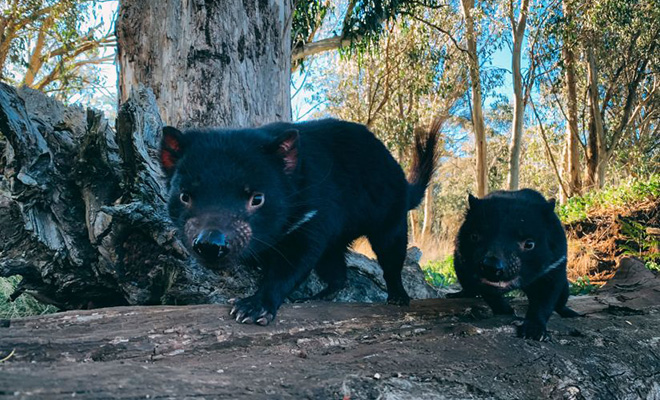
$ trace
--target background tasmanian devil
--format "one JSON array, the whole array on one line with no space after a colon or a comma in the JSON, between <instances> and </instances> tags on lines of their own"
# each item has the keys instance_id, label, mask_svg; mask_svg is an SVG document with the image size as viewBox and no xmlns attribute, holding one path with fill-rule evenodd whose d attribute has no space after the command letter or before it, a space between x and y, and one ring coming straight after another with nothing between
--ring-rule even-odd
<instances>
[{"instance_id":1,"label":"background tasmanian devil","mask_svg":"<svg viewBox=\"0 0 660 400\"><path fill-rule=\"evenodd\" d=\"M345 258L348 245L358 237L366 235L383 269L390 303L408 305L409 298L402 284L401 273L407 246L407 212L419 205L434 169L436 158L437 124L424 134L416 135L410 182L406 180L402 169L385 147L364 125L331 119L300 123L275 123L253 129L219 129L189 130L183 133L172 127L164 127L161 151L161 162L169 183L170 196L168 206L171 218L179 228L186 246L207 266L216 267L239 262L257 262L265 271L256 294L235 301L231 313L239 322L265 325L272 321L285 298L314 268L328 286L314 297L323 298L332 296L345 285L347 268Z\"/></svg>"},{"instance_id":2,"label":"background tasmanian devil","mask_svg":"<svg viewBox=\"0 0 660 400\"><path fill-rule=\"evenodd\" d=\"M529 299L529 307L524 321L518 331L519 336L540 340L547 337L546 325L554 309L561 317L572 317L580 315L566 306L569 290L566 272L567 244L564 230L554 211L555 200L546 201L540 193L530 189L516 191L498 191L490 193L481 200L469 195L469 209L457 236L454 263L457 276L463 290L450 297L473 297L480 294L496 314L514 314L513 310L503 297L504 293L520 287Z\"/></svg>"}]
</instances>

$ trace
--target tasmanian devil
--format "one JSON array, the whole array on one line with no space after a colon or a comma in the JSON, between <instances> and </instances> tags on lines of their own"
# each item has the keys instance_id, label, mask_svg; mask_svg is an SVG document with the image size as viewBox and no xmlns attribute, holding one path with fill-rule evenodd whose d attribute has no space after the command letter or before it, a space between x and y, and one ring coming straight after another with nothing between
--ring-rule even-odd
<instances>
[{"instance_id":1,"label":"tasmanian devil","mask_svg":"<svg viewBox=\"0 0 660 400\"><path fill-rule=\"evenodd\" d=\"M555 199L547 200L539 193L530 189L516 191L494 191L480 200L469 194L469 208L457 236L454 263L456 273L463 290L451 297L473 297L480 294L495 314L514 314L513 310L503 297L504 293L519 288L527 295L529 302L527 314L518 331L518 336L540 340L547 337L546 325L554 309L561 317L574 317L580 315L566 306L569 293L566 269L567 245L565 233L559 219L554 212Z\"/></svg>"},{"instance_id":2,"label":"tasmanian devil","mask_svg":"<svg viewBox=\"0 0 660 400\"><path fill-rule=\"evenodd\" d=\"M436 158L437 126L422 134L416 135L410 183L401 168L382 143L363 125L332 119L300 123L275 123L252 129L192 129L183 133L172 127L164 127L161 148L161 163L169 184L169 214L181 233L186 247L204 264L212 268L221 268L232 263L257 263L263 268L263 275L255 294L235 301L231 313L239 322L265 325L272 321L287 295L314 269L327 285L315 298L329 298L345 286L347 269L345 255L348 246L358 237L367 236L383 270L390 304L408 305L410 299L402 284L401 273L407 246L407 211L418 206L433 172Z\"/></svg>"}]
</instances>

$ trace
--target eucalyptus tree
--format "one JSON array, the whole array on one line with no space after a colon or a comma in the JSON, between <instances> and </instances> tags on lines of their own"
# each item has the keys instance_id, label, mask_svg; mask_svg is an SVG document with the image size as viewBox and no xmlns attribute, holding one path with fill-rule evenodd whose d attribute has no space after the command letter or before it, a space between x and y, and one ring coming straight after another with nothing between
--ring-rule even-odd
<instances>
[{"instance_id":1,"label":"eucalyptus tree","mask_svg":"<svg viewBox=\"0 0 660 400\"><path fill-rule=\"evenodd\" d=\"M94 25L95 2L90 0L7 0L0 3L0 80L15 85L25 86L54 94L61 99L78 92L95 88L102 83L96 67L101 64L112 62L114 57L111 51L106 56L101 50L115 45L114 32L105 30L102 22Z\"/></svg>"}]
</instances>

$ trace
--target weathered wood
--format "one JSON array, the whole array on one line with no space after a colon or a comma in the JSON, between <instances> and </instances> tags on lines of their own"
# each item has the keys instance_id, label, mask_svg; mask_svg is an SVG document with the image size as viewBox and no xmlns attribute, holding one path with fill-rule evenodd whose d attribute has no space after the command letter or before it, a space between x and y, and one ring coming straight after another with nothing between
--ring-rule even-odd
<instances>
[{"instance_id":1,"label":"weathered wood","mask_svg":"<svg viewBox=\"0 0 660 400\"><path fill-rule=\"evenodd\" d=\"M64 309L73 309L135 304L180 304L225 303L229 298L245 296L254 292L258 270L239 266L221 271L214 271L201 267L188 257L167 216L165 204L167 193L157 157L162 125L154 95L142 86L137 88L119 110L115 132L99 112L78 107L66 107L41 93L27 89L16 90L0 82L0 131L5 138L0 181L0 276L22 275L24 279L16 294L27 292L41 300ZM384 301L386 296L382 271L374 261L352 254L349 259L349 285L336 298L341 301ZM413 251L408 258L404 272L404 283L413 298L437 297L439 293L428 286L417 263L420 255ZM294 298L313 295L324 287L313 277L300 287Z\"/></svg>"},{"instance_id":2,"label":"weathered wood","mask_svg":"<svg viewBox=\"0 0 660 400\"><path fill-rule=\"evenodd\" d=\"M292 4L291 0L229 1L197 1L165 0L161 1L121 0L116 27L118 53L120 102L127 100L132 90L142 84L152 88L164 123L177 126L227 126L240 127L258 125L273 121L290 120L291 20Z\"/></svg>"},{"instance_id":3,"label":"weathered wood","mask_svg":"<svg viewBox=\"0 0 660 400\"><path fill-rule=\"evenodd\" d=\"M5 322L0 330L0 358L14 352L8 360L0 364L0 395L15 398L200 398L417 399L471 398L476 399L654 399L660 397L660 305L659 279L636 261L627 260L602 294L572 298L569 305L587 316L575 319L551 318L549 325L553 342L526 341L515 337L511 317L492 317L484 303L477 299L427 300L414 302L407 308L386 305L346 304L320 302L283 306L277 323L266 327L239 324L228 318L228 306L182 306L126 307L71 312ZM519 314L524 308L518 300L514 305Z\"/></svg>"}]
</instances>

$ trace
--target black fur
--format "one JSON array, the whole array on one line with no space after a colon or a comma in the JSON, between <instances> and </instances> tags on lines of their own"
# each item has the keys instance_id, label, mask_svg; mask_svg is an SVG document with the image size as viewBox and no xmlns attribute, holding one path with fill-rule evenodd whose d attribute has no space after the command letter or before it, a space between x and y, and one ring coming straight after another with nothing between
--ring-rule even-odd
<instances>
[{"instance_id":1,"label":"black fur","mask_svg":"<svg viewBox=\"0 0 660 400\"><path fill-rule=\"evenodd\" d=\"M566 306L569 290L566 272L567 243L564 230L554 211L555 200L546 201L540 193L530 189L516 191L497 191L489 194L481 200L469 195L469 209L457 236L454 263L457 276L463 290L450 297L473 297L480 294L496 314L513 314L513 310L502 295L514 289L522 289L528 297L529 307L524 321L518 330L519 336L539 340L548 337L546 325L554 309L563 317L573 317L579 315Z\"/></svg>"},{"instance_id":2,"label":"black fur","mask_svg":"<svg viewBox=\"0 0 660 400\"><path fill-rule=\"evenodd\" d=\"M179 227L187 247L202 256L222 254L220 260L205 263L213 268L240 261L255 261L263 267L263 277L256 294L236 301L232 313L239 322L266 324L273 320L279 307L287 296L314 268L328 286L316 297L330 297L346 284L346 267L344 256L350 243L360 236L367 236L383 269L390 303L407 305L410 299L401 283L401 272L407 245L407 211L419 204L433 171L436 158L437 126L424 137L418 136L411 182L407 182L401 168L381 142L363 125L330 119L301 123L276 123L253 129L227 130L191 130L183 134L170 127L165 127L161 156L170 187L169 211L172 219ZM252 205L255 194L263 194L265 200L256 207ZM201 231L215 233L200 237Z\"/></svg>"}]
</instances>

